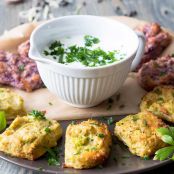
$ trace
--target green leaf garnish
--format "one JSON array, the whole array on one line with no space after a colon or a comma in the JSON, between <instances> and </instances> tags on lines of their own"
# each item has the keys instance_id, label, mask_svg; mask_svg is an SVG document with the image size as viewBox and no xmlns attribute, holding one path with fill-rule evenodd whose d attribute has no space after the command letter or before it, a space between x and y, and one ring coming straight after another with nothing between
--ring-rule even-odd
<instances>
[{"instance_id":1,"label":"green leaf garnish","mask_svg":"<svg viewBox=\"0 0 174 174\"><path fill-rule=\"evenodd\" d=\"M42 119L40 120L46 119L45 114L45 112L43 111L33 110L28 114L31 116L32 116L37 119Z\"/></svg>"},{"instance_id":2,"label":"green leaf garnish","mask_svg":"<svg viewBox=\"0 0 174 174\"><path fill-rule=\"evenodd\" d=\"M0 111L0 131L4 130L5 129L7 124L6 121L5 112L4 111Z\"/></svg>"},{"instance_id":3,"label":"green leaf garnish","mask_svg":"<svg viewBox=\"0 0 174 174\"><path fill-rule=\"evenodd\" d=\"M173 156L174 150L174 127L166 127L168 128L160 127L162 128L158 128L157 131L157 132L162 140L164 142L169 145L169 146L162 148L155 152L155 156L154 159L157 160L161 160L159 161L165 160L169 158L172 160L174 160L174 154Z\"/></svg>"},{"instance_id":4,"label":"green leaf garnish","mask_svg":"<svg viewBox=\"0 0 174 174\"><path fill-rule=\"evenodd\" d=\"M163 141L164 142L171 145L174 145L174 141L172 137L168 135L163 135L161 138Z\"/></svg>"},{"instance_id":5,"label":"green leaf garnish","mask_svg":"<svg viewBox=\"0 0 174 174\"><path fill-rule=\"evenodd\" d=\"M50 149L52 148L47 148L47 157L48 165L55 165L59 166L60 164L60 149L57 147L54 148Z\"/></svg>"},{"instance_id":6,"label":"green leaf garnish","mask_svg":"<svg viewBox=\"0 0 174 174\"><path fill-rule=\"evenodd\" d=\"M144 160L150 160L150 157L148 156L143 157Z\"/></svg>"},{"instance_id":7,"label":"green leaf garnish","mask_svg":"<svg viewBox=\"0 0 174 174\"><path fill-rule=\"evenodd\" d=\"M51 131L52 130L48 127L46 127L45 130L46 133L50 133Z\"/></svg>"},{"instance_id":8,"label":"green leaf garnish","mask_svg":"<svg viewBox=\"0 0 174 174\"><path fill-rule=\"evenodd\" d=\"M170 156L174 151L174 146L167 146L169 147L165 147L155 152L155 155L154 160L158 160L162 161L165 160L170 157Z\"/></svg>"},{"instance_id":9,"label":"green leaf garnish","mask_svg":"<svg viewBox=\"0 0 174 174\"><path fill-rule=\"evenodd\" d=\"M96 44L100 42L101 41L97 38L89 35L85 35L84 38L85 42L85 46L91 47L92 46L94 45L92 44Z\"/></svg>"},{"instance_id":10,"label":"green leaf garnish","mask_svg":"<svg viewBox=\"0 0 174 174\"><path fill-rule=\"evenodd\" d=\"M103 138L104 138L104 134L100 133L99 132L98 137Z\"/></svg>"},{"instance_id":11,"label":"green leaf garnish","mask_svg":"<svg viewBox=\"0 0 174 174\"><path fill-rule=\"evenodd\" d=\"M112 125L115 121L114 121L113 117L110 117L107 121L108 125Z\"/></svg>"}]
</instances>

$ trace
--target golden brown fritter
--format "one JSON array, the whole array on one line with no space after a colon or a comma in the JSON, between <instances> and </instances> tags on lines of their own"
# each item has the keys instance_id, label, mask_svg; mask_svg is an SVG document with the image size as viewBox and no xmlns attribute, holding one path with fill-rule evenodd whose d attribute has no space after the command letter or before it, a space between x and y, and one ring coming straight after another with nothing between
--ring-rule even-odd
<instances>
[{"instance_id":1,"label":"golden brown fritter","mask_svg":"<svg viewBox=\"0 0 174 174\"><path fill-rule=\"evenodd\" d=\"M24 108L24 102L21 96L20 96L16 93L8 89L4 88L0 88L0 110L5 112L6 118L8 120L15 118L18 115L25 115L26 113L25 109Z\"/></svg>"},{"instance_id":2,"label":"golden brown fritter","mask_svg":"<svg viewBox=\"0 0 174 174\"><path fill-rule=\"evenodd\" d=\"M66 133L65 150L65 167L71 167L77 169L91 168L103 163L107 158L108 158L112 141L111 139L111 135L106 124L99 122L95 120L88 120L82 122L78 124L70 124L67 129Z\"/></svg>"},{"instance_id":3,"label":"golden brown fritter","mask_svg":"<svg viewBox=\"0 0 174 174\"><path fill-rule=\"evenodd\" d=\"M114 134L122 141L127 145L131 153L141 157L147 157L152 155L159 149L165 146L165 144L159 137L157 133L156 129L160 127L165 127L165 125L162 121L162 120L153 115L152 113L148 112L140 112L140 113L133 115L131 115L127 116L118 122L116 124L115 131L114 129Z\"/></svg>"},{"instance_id":4,"label":"golden brown fritter","mask_svg":"<svg viewBox=\"0 0 174 174\"><path fill-rule=\"evenodd\" d=\"M62 134L62 130L60 125L57 121L44 119L35 118L32 116L26 116L22 117L17 117L12 123L9 128L7 128L5 132L0 135L0 151L4 152L12 156L21 158L25 158L30 160L34 160L38 158L44 154L47 150L47 148L50 148L56 146L57 144L58 139L60 138Z\"/></svg>"},{"instance_id":5,"label":"golden brown fritter","mask_svg":"<svg viewBox=\"0 0 174 174\"><path fill-rule=\"evenodd\" d=\"M154 90L146 94L143 98L141 102L140 107L141 111L147 111L151 112L155 115L161 118L170 122L174 122L174 87L170 86L161 86L154 88Z\"/></svg>"}]
</instances>

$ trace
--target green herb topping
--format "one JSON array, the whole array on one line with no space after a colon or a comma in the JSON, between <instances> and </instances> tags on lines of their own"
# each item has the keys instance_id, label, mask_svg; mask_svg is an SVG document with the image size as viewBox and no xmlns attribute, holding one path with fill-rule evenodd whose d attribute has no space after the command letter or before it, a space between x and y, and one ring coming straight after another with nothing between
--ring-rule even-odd
<instances>
[{"instance_id":1,"label":"green herb topping","mask_svg":"<svg viewBox=\"0 0 174 174\"><path fill-rule=\"evenodd\" d=\"M145 160L150 160L150 157L146 156L142 158Z\"/></svg>"},{"instance_id":2,"label":"green herb topping","mask_svg":"<svg viewBox=\"0 0 174 174\"><path fill-rule=\"evenodd\" d=\"M24 71L25 65L23 64L18 67L19 71Z\"/></svg>"},{"instance_id":3,"label":"green herb topping","mask_svg":"<svg viewBox=\"0 0 174 174\"><path fill-rule=\"evenodd\" d=\"M60 164L60 149L57 147L53 148L52 149L50 148L47 149L47 157L48 165L55 165L59 166Z\"/></svg>"},{"instance_id":4,"label":"green herb topping","mask_svg":"<svg viewBox=\"0 0 174 174\"><path fill-rule=\"evenodd\" d=\"M133 115L132 118L132 119L135 123L139 118L138 115Z\"/></svg>"},{"instance_id":5,"label":"green herb topping","mask_svg":"<svg viewBox=\"0 0 174 174\"><path fill-rule=\"evenodd\" d=\"M108 125L112 125L114 122L114 121L113 117L110 117L107 121Z\"/></svg>"},{"instance_id":6,"label":"green herb topping","mask_svg":"<svg viewBox=\"0 0 174 174\"><path fill-rule=\"evenodd\" d=\"M50 133L51 131L52 130L48 127L46 127L45 130L46 133Z\"/></svg>"},{"instance_id":7,"label":"green herb topping","mask_svg":"<svg viewBox=\"0 0 174 174\"><path fill-rule=\"evenodd\" d=\"M45 112L43 111L33 110L28 114L31 116L32 116L37 119L46 119L45 114Z\"/></svg>"},{"instance_id":8,"label":"green herb topping","mask_svg":"<svg viewBox=\"0 0 174 174\"><path fill-rule=\"evenodd\" d=\"M144 118L143 121L143 125L146 127L148 127L148 124L146 120Z\"/></svg>"},{"instance_id":9,"label":"green herb topping","mask_svg":"<svg viewBox=\"0 0 174 174\"><path fill-rule=\"evenodd\" d=\"M54 104L50 102L49 103L50 106Z\"/></svg>"},{"instance_id":10,"label":"green herb topping","mask_svg":"<svg viewBox=\"0 0 174 174\"><path fill-rule=\"evenodd\" d=\"M0 131L4 130L5 129L7 124L6 121L5 112L4 111L0 111Z\"/></svg>"},{"instance_id":11,"label":"green herb topping","mask_svg":"<svg viewBox=\"0 0 174 174\"><path fill-rule=\"evenodd\" d=\"M104 138L104 134L100 133L99 132L98 137L103 138Z\"/></svg>"},{"instance_id":12,"label":"green herb topping","mask_svg":"<svg viewBox=\"0 0 174 174\"><path fill-rule=\"evenodd\" d=\"M168 146L160 149L159 150L155 152L155 156L154 158L155 160L159 160L161 161L165 160L169 158L172 160L174 160L174 127L163 128L162 126L162 128L158 128L157 131L157 132L160 136L163 142L166 142L164 143L168 144Z\"/></svg>"},{"instance_id":13,"label":"green herb topping","mask_svg":"<svg viewBox=\"0 0 174 174\"><path fill-rule=\"evenodd\" d=\"M89 35L85 35L87 36L84 36L85 42L85 46L86 46L90 47L94 45L92 44L96 44L100 42L101 41L97 38Z\"/></svg>"},{"instance_id":14,"label":"green herb topping","mask_svg":"<svg viewBox=\"0 0 174 174\"><path fill-rule=\"evenodd\" d=\"M77 122L73 120L71 123L71 125L75 125L76 123Z\"/></svg>"},{"instance_id":15,"label":"green herb topping","mask_svg":"<svg viewBox=\"0 0 174 174\"><path fill-rule=\"evenodd\" d=\"M101 41L97 38L92 36L87 35L85 36L84 37L84 47L82 46L72 45L68 47L66 47L59 41L55 41L50 45L48 49L43 51L43 54L46 56L50 56L54 59L59 63L66 64L74 62L79 62L84 65L87 66L92 67L101 66L112 63L119 60L123 59L125 56L126 55L117 50L111 51L107 51L107 52L103 50L99 47L92 49L91 47L95 44L97 44Z\"/></svg>"}]
</instances>

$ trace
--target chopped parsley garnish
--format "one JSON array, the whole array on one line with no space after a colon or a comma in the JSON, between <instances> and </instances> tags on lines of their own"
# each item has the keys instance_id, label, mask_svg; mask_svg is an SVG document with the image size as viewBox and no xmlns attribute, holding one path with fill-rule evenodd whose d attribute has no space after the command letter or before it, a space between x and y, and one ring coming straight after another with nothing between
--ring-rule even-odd
<instances>
[{"instance_id":1,"label":"chopped parsley garnish","mask_svg":"<svg viewBox=\"0 0 174 174\"><path fill-rule=\"evenodd\" d=\"M100 66L112 63L119 60L124 58L125 56L126 55L117 50L111 51L105 51L103 50L99 47L92 49L93 44L96 44L100 42L99 39L92 36L86 35L85 37L84 35L85 44L84 48L83 46L72 45L68 47L66 47L59 41L54 41L49 47L49 49L43 51L43 54L46 56L51 56L59 63L66 64L74 62L79 62L84 65L86 66L93 67Z\"/></svg>"},{"instance_id":2,"label":"chopped parsley garnish","mask_svg":"<svg viewBox=\"0 0 174 174\"><path fill-rule=\"evenodd\" d=\"M89 123L92 125L99 126L99 124L97 123Z\"/></svg>"},{"instance_id":3,"label":"chopped parsley garnish","mask_svg":"<svg viewBox=\"0 0 174 174\"><path fill-rule=\"evenodd\" d=\"M146 156L142 158L145 160L150 160L150 157Z\"/></svg>"},{"instance_id":4,"label":"chopped parsley garnish","mask_svg":"<svg viewBox=\"0 0 174 174\"><path fill-rule=\"evenodd\" d=\"M165 100L161 97L158 97L157 99L158 103L163 103L164 101Z\"/></svg>"},{"instance_id":5,"label":"chopped parsley garnish","mask_svg":"<svg viewBox=\"0 0 174 174\"><path fill-rule=\"evenodd\" d=\"M4 111L0 111L0 131L4 130L5 129L7 125L6 121L5 112Z\"/></svg>"},{"instance_id":6,"label":"chopped parsley garnish","mask_svg":"<svg viewBox=\"0 0 174 174\"><path fill-rule=\"evenodd\" d=\"M114 121L113 117L110 117L107 121L108 125L112 125L114 122Z\"/></svg>"},{"instance_id":7,"label":"chopped parsley garnish","mask_svg":"<svg viewBox=\"0 0 174 174\"><path fill-rule=\"evenodd\" d=\"M148 125L148 124L146 120L144 118L143 120L143 124L146 128Z\"/></svg>"},{"instance_id":8,"label":"chopped parsley garnish","mask_svg":"<svg viewBox=\"0 0 174 174\"><path fill-rule=\"evenodd\" d=\"M105 137L104 134L100 133L99 132L98 137L103 138Z\"/></svg>"},{"instance_id":9,"label":"chopped parsley garnish","mask_svg":"<svg viewBox=\"0 0 174 174\"><path fill-rule=\"evenodd\" d=\"M167 144L168 144L168 146L160 149L159 150L155 152L155 156L154 159L157 160L163 161L164 160L169 159L174 160L174 127L166 127L168 128L160 127L162 128L158 128L157 131L157 132L160 136L161 140Z\"/></svg>"},{"instance_id":10,"label":"chopped parsley garnish","mask_svg":"<svg viewBox=\"0 0 174 174\"><path fill-rule=\"evenodd\" d=\"M19 66L18 67L19 71L24 71L25 67L25 65L23 64Z\"/></svg>"},{"instance_id":11,"label":"chopped parsley garnish","mask_svg":"<svg viewBox=\"0 0 174 174\"><path fill-rule=\"evenodd\" d=\"M96 147L92 147L91 150L97 150L97 148Z\"/></svg>"},{"instance_id":12,"label":"chopped parsley garnish","mask_svg":"<svg viewBox=\"0 0 174 174\"><path fill-rule=\"evenodd\" d=\"M140 118L136 115L134 115L133 114L132 119L134 122L138 120Z\"/></svg>"},{"instance_id":13,"label":"chopped parsley garnish","mask_svg":"<svg viewBox=\"0 0 174 174\"><path fill-rule=\"evenodd\" d=\"M54 104L50 102L49 103L50 106Z\"/></svg>"},{"instance_id":14,"label":"chopped parsley garnish","mask_svg":"<svg viewBox=\"0 0 174 174\"><path fill-rule=\"evenodd\" d=\"M46 127L45 130L46 133L50 133L51 131L52 130L48 127Z\"/></svg>"},{"instance_id":15,"label":"chopped parsley garnish","mask_svg":"<svg viewBox=\"0 0 174 174\"><path fill-rule=\"evenodd\" d=\"M57 147L53 148L52 149L50 148L47 149L47 157L48 165L55 165L59 166L60 164L60 149Z\"/></svg>"},{"instance_id":16,"label":"chopped parsley garnish","mask_svg":"<svg viewBox=\"0 0 174 174\"><path fill-rule=\"evenodd\" d=\"M75 125L76 123L76 121L72 121L71 124L71 125Z\"/></svg>"},{"instance_id":17,"label":"chopped parsley garnish","mask_svg":"<svg viewBox=\"0 0 174 174\"><path fill-rule=\"evenodd\" d=\"M28 114L31 116L32 116L37 119L46 119L45 114L45 112L43 111L33 110Z\"/></svg>"},{"instance_id":18,"label":"chopped parsley garnish","mask_svg":"<svg viewBox=\"0 0 174 174\"><path fill-rule=\"evenodd\" d=\"M155 88L157 89L154 89L154 91L157 95L161 95L162 93L162 92L159 88Z\"/></svg>"},{"instance_id":19,"label":"chopped parsley garnish","mask_svg":"<svg viewBox=\"0 0 174 174\"><path fill-rule=\"evenodd\" d=\"M91 47L92 46L94 45L92 44L96 44L100 42L101 41L97 38L89 35L85 35L84 37L85 41L85 46Z\"/></svg>"}]
</instances>

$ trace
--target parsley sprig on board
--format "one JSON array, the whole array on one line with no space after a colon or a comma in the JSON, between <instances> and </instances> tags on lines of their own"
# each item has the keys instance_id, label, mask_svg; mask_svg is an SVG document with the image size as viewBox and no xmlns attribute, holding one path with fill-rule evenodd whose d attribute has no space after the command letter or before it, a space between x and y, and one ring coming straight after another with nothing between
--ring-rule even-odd
<instances>
[{"instance_id":1,"label":"parsley sprig on board","mask_svg":"<svg viewBox=\"0 0 174 174\"><path fill-rule=\"evenodd\" d=\"M169 145L169 146L162 148L155 152L155 156L154 159L157 160L163 161L164 160L169 159L174 160L174 127L169 127L167 128L161 128L157 129L157 131L161 138L163 142L164 142Z\"/></svg>"}]
</instances>

